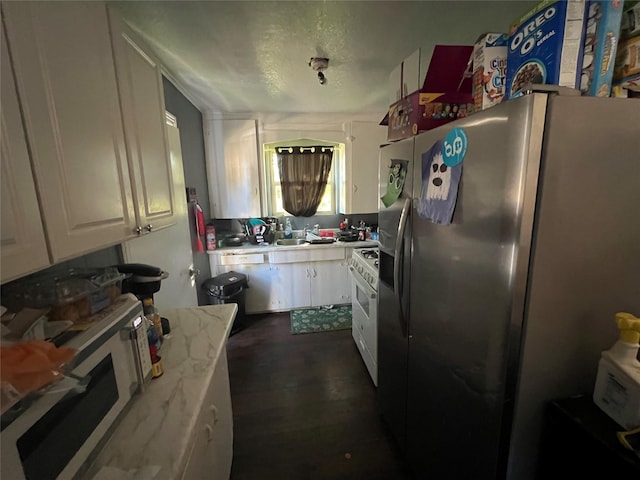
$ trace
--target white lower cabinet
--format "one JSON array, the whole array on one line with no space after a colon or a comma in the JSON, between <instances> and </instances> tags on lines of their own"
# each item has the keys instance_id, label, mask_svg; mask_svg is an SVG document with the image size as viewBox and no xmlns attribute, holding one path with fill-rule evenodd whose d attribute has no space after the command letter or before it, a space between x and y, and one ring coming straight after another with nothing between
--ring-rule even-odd
<instances>
[{"instance_id":1,"label":"white lower cabinet","mask_svg":"<svg viewBox=\"0 0 640 480\"><path fill-rule=\"evenodd\" d=\"M234 267L225 269L228 271L234 270L247 276L249 287L246 291L245 296L245 311L250 314L262 312L270 310L272 306L271 293L272 286L271 271L268 264L264 264L245 265L240 268Z\"/></svg>"},{"instance_id":2,"label":"white lower cabinet","mask_svg":"<svg viewBox=\"0 0 640 480\"><path fill-rule=\"evenodd\" d=\"M351 288L348 271L347 249L333 247L325 249L272 250L265 254L211 254L211 276L233 271L247 275L249 287L246 292L245 301L246 313L251 314L268 312L285 311L298 308L346 304L351 303Z\"/></svg>"},{"instance_id":3,"label":"white lower cabinet","mask_svg":"<svg viewBox=\"0 0 640 480\"><path fill-rule=\"evenodd\" d=\"M273 311L279 311L305 307L310 305L310 297L309 282L306 271L297 264L270 264L270 268L272 273L272 287L271 294Z\"/></svg>"},{"instance_id":4,"label":"white lower cabinet","mask_svg":"<svg viewBox=\"0 0 640 480\"><path fill-rule=\"evenodd\" d=\"M311 306L318 306L336 304L346 304L351 302L351 287L349 277L347 259L343 259L334 261L316 262L309 264L309 268L312 272L311 279Z\"/></svg>"},{"instance_id":5,"label":"white lower cabinet","mask_svg":"<svg viewBox=\"0 0 640 480\"><path fill-rule=\"evenodd\" d=\"M249 286L245 294L245 309L247 314L281 311L310 305L310 299L309 282L304 269L296 268L296 264L271 265L267 263L261 264L227 265L220 265L216 270L217 274L233 271L246 275Z\"/></svg>"},{"instance_id":6,"label":"white lower cabinet","mask_svg":"<svg viewBox=\"0 0 640 480\"><path fill-rule=\"evenodd\" d=\"M332 247L327 249L276 251L269 254L269 263L284 268L288 265L291 271L290 280L284 279L289 288L293 293L298 295L295 302L288 308L311 307L336 304L347 304L351 301L349 276L345 248ZM304 294L303 290L307 290L308 294Z\"/></svg>"},{"instance_id":7,"label":"white lower cabinet","mask_svg":"<svg viewBox=\"0 0 640 480\"><path fill-rule=\"evenodd\" d=\"M182 480L199 480L203 479L218 480L226 480L230 478L233 451L233 421L226 351L226 346L221 353L197 420L195 432L195 439Z\"/></svg>"}]
</instances>

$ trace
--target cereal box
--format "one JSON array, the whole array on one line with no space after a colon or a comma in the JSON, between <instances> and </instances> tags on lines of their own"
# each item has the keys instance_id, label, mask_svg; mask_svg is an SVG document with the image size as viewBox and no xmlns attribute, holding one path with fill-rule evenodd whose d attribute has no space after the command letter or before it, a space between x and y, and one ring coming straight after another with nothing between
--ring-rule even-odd
<instances>
[{"instance_id":1,"label":"cereal box","mask_svg":"<svg viewBox=\"0 0 640 480\"><path fill-rule=\"evenodd\" d=\"M488 33L481 36L475 44L473 54L473 90L474 102L476 111L483 110L501 102L505 93L507 50L507 35L502 33Z\"/></svg>"},{"instance_id":2,"label":"cereal box","mask_svg":"<svg viewBox=\"0 0 640 480\"><path fill-rule=\"evenodd\" d=\"M578 88L582 62L583 34L586 9L585 0L544 0L514 23L510 28L507 59L507 94L510 99L522 94L522 88L529 83L537 83L557 85L573 88Z\"/></svg>"},{"instance_id":3,"label":"cereal box","mask_svg":"<svg viewBox=\"0 0 640 480\"><path fill-rule=\"evenodd\" d=\"M587 5L588 16L585 29L582 66L580 84L580 89L585 95L606 97L610 95L615 60L623 9L622 0L591 0Z\"/></svg>"},{"instance_id":4,"label":"cereal box","mask_svg":"<svg viewBox=\"0 0 640 480\"><path fill-rule=\"evenodd\" d=\"M613 77L615 84L631 90L640 91L640 36L624 40L620 43L616 57Z\"/></svg>"}]
</instances>

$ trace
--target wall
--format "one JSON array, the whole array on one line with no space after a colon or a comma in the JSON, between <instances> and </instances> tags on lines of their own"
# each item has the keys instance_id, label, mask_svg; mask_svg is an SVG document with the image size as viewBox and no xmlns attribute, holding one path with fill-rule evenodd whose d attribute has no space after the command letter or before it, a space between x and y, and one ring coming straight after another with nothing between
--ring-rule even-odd
<instances>
[{"instance_id":1,"label":"wall","mask_svg":"<svg viewBox=\"0 0 640 480\"><path fill-rule=\"evenodd\" d=\"M349 143L351 130L350 123L354 121L377 123L382 119L372 114L359 114L301 113L288 114L278 113L228 113L212 112L212 118L238 119L258 119L258 141L261 166L264 162L262 145L269 143L285 142L289 140L308 139L337 143ZM336 215L320 215L308 218L300 217L290 217L293 229L302 229L307 225L319 224L321 228L338 228L340 222L347 216L351 223L357 225L358 221L362 220L368 225L377 225L377 211L363 214L347 215L341 213ZM227 233L243 233L241 224L235 219L215 219L214 223L219 238L223 238ZM266 183L263 178L261 184L264 205L269 204L266 195ZM277 220L284 224L286 217L282 217ZM347 171L347 177L352 172Z\"/></svg>"},{"instance_id":2,"label":"wall","mask_svg":"<svg viewBox=\"0 0 640 480\"><path fill-rule=\"evenodd\" d=\"M348 218L350 225L357 226L360 221L364 221L367 226L372 226L376 227L378 223L378 213L371 213L367 214L362 214L346 215L342 214L332 215L320 215L309 217L296 217L290 216L276 217L278 222L284 225L287 217L289 217L293 230L302 230L307 226L312 227L317 223L321 229L332 229L339 228L340 223L343 219ZM242 226L238 220L234 219L215 219L214 222L218 238L221 239L230 234L243 233ZM267 216L262 218L266 220Z\"/></svg>"},{"instance_id":3,"label":"wall","mask_svg":"<svg viewBox=\"0 0 640 480\"><path fill-rule=\"evenodd\" d=\"M177 118L180 134L185 183L186 187L196 187L198 202L202 208L206 218L210 218L210 208L208 184L207 179L202 118L202 114L167 78L163 77L163 83L166 109ZM196 287L199 305L208 305L208 296L201 289L201 283L209 277L210 268L207 254L193 251L193 257L194 267L201 272L196 281ZM196 235L194 222L190 222L190 232L193 240ZM190 207L190 215L193 219L193 212ZM182 200L186 202L186 193Z\"/></svg>"}]
</instances>

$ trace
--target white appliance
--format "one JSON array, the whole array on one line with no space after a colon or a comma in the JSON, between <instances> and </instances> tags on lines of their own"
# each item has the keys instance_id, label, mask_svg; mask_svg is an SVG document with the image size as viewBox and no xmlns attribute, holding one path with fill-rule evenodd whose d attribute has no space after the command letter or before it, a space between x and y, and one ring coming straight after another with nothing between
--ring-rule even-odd
<instances>
[{"instance_id":1,"label":"white appliance","mask_svg":"<svg viewBox=\"0 0 640 480\"><path fill-rule=\"evenodd\" d=\"M377 299L378 277L378 248L366 248L364 249L354 249L349 264L349 269L351 277L352 299L352 335L374 384L377 386Z\"/></svg>"},{"instance_id":2,"label":"white appliance","mask_svg":"<svg viewBox=\"0 0 640 480\"><path fill-rule=\"evenodd\" d=\"M151 377L151 364L146 333L146 325L141 302L131 294L124 294L114 304L98 314L95 325L77 334L60 346L77 349L72 370L60 381L50 385L42 394L25 397L2 414L0 440L1 453L0 476L3 480L21 480L29 478L70 479L88 466L88 460L93 451L107 439L107 433L133 396Z\"/></svg>"}]
</instances>

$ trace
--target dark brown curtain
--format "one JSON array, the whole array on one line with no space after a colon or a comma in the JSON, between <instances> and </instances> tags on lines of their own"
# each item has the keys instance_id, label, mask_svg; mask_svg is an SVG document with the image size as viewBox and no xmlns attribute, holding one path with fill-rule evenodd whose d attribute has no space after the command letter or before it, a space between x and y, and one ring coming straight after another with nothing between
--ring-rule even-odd
<instances>
[{"instance_id":1,"label":"dark brown curtain","mask_svg":"<svg viewBox=\"0 0 640 480\"><path fill-rule=\"evenodd\" d=\"M284 209L293 216L308 217L315 215L325 190L332 163L333 147L316 146L314 147L280 147L276 149L281 184Z\"/></svg>"}]
</instances>

